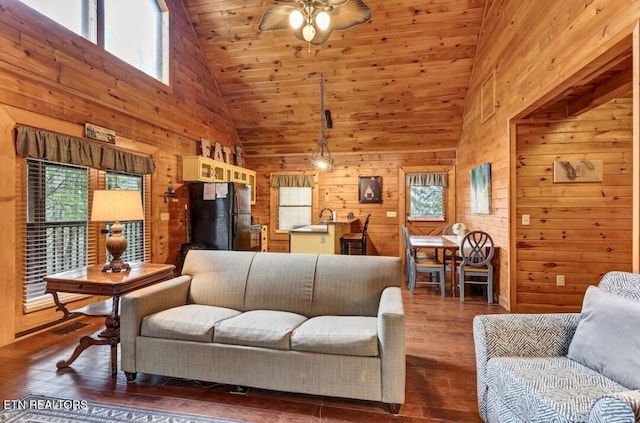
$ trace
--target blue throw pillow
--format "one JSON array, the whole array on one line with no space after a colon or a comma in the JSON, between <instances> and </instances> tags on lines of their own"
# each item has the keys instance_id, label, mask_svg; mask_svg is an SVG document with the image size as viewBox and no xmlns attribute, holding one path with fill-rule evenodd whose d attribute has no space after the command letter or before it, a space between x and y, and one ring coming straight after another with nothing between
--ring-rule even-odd
<instances>
[{"instance_id":1,"label":"blue throw pillow","mask_svg":"<svg viewBox=\"0 0 640 423\"><path fill-rule=\"evenodd\" d=\"M640 301L627 298L606 292L594 286L590 286L586 292L583 303L581 318L568 350L568 357L602 374L612 380L630 389L640 389Z\"/></svg>"}]
</instances>

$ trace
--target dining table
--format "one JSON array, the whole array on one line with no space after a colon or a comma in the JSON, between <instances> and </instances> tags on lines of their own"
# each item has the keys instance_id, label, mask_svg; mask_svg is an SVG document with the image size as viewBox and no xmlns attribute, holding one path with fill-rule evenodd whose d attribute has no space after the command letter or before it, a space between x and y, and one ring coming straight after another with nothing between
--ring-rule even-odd
<instances>
[{"instance_id":1,"label":"dining table","mask_svg":"<svg viewBox=\"0 0 640 423\"><path fill-rule=\"evenodd\" d=\"M457 235L409 235L409 241L413 252L425 248L435 250L436 258L437 260L440 250L444 251L442 254L443 258L446 250L450 251L452 259L450 270L451 270L451 277L452 293L455 297L456 281L456 253L460 247Z\"/></svg>"}]
</instances>

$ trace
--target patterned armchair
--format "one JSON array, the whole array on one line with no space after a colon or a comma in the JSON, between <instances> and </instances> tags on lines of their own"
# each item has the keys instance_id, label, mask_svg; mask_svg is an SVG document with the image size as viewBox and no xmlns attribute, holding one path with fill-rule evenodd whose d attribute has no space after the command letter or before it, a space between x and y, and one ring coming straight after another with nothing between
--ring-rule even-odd
<instances>
[{"instance_id":1,"label":"patterned armchair","mask_svg":"<svg viewBox=\"0 0 640 423\"><path fill-rule=\"evenodd\" d=\"M610 343L584 332L592 327L584 324L585 316L593 316L593 306L587 307L587 294L581 313L480 315L475 317L473 323L477 370L477 391L480 416L484 422L608 422L640 422L640 389L637 385L640 374L640 346L638 326L630 326L633 336L613 338L625 343L625 348L603 345L603 349L614 348L604 356L604 366L587 366L581 363L577 353L579 341L572 342L581 323L580 341L586 337L598 345ZM605 275L597 288L591 287L600 294L624 302L630 311L621 320L633 325L640 321L640 275L623 272L610 272ZM619 377L610 377L609 358L613 361L622 361L622 373L629 373L633 381L629 383L624 374L622 384ZM615 307L608 306L606 313L596 313L596 317L617 312ZM593 353L590 347L586 355Z\"/></svg>"}]
</instances>

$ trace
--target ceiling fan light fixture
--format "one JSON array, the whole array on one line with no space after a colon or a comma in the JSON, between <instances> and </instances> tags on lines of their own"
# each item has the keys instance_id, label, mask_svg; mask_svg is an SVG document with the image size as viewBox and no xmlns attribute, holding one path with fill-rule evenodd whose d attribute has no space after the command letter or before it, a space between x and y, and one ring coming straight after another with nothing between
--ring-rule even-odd
<instances>
[{"instance_id":1,"label":"ceiling fan light fixture","mask_svg":"<svg viewBox=\"0 0 640 423\"><path fill-rule=\"evenodd\" d=\"M328 29L331 22L331 20L330 16L327 12L323 11L321 11L316 15L315 22L317 26L320 30L324 31Z\"/></svg>"},{"instance_id":2,"label":"ceiling fan light fixture","mask_svg":"<svg viewBox=\"0 0 640 423\"><path fill-rule=\"evenodd\" d=\"M287 29L292 29L294 36L298 39L314 45L322 45L328 40L334 30L343 31L370 21L371 17L371 10L363 0L273 0L277 5L265 11L258 26L260 31Z\"/></svg>"},{"instance_id":3,"label":"ceiling fan light fixture","mask_svg":"<svg viewBox=\"0 0 640 423\"><path fill-rule=\"evenodd\" d=\"M303 28L302 33L303 37L305 41L310 42L315 37L316 31L316 30L312 24L308 24Z\"/></svg>"},{"instance_id":4,"label":"ceiling fan light fixture","mask_svg":"<svg viewBox=\"0 0 640 423\"><path fill-rule=\"evenodd\" d=\"M289 23L293 29L299 29L302 25L304 22L304 17L301 11L297 9L295 9L290 13L289 18Z\"/></svg>"}]
</instances>

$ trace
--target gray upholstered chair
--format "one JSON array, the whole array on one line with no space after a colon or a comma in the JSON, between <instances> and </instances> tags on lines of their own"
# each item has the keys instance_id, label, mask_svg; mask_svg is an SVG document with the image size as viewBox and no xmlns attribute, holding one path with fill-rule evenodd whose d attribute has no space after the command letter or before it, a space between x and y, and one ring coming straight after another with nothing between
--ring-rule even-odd
<instances>
[{"instance_id":1,"label":"gray upholstered chair","mask_svg":"<svg viewBox=\"0 0 640 423\"><path fill-rule=\"evenodd\" d=\"M601 423L622 422L635 423L640 421L640 307L640 275L626 272L608 272L597 286L590 286L586 292L581 313L515 314L477 315L473 322L477 372L477 392L480 416L484 422L494 423L511 422L578 422Z\"/></svg>"}]
</instances>

